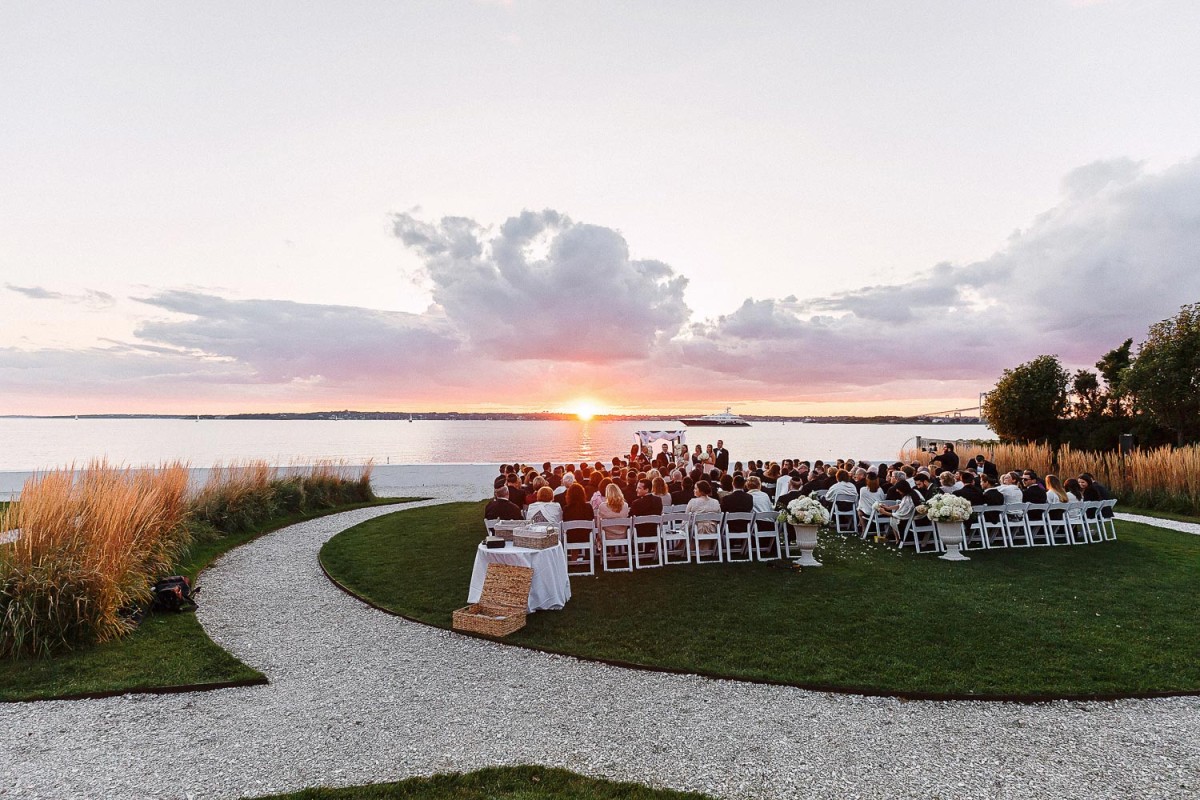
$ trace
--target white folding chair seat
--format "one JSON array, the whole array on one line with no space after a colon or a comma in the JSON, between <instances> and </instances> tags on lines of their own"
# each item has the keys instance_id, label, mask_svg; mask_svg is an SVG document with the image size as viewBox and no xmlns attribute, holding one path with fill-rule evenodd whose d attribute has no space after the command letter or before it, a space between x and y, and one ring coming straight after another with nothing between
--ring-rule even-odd
<instances>
[{"instance_id":1,"label":"white folding chair seat","mask_svg":"<svg viewBox=\"0 0 1200 800\"><path fill-rule=\"evenodd\" d=\"M1071 526L1067 517L1067 504L1063 503L1048 504L1046 516L1047 528L1052 545L1060 544L1069 545L1076 543L1072 537Z\"/></svg>"},{"instance_id":2,"label":"white folding chair seat","mask_svg":"<svg viewBox=\"0 0 1200 800\"><path fill-rule=\"evenodd\" d=\"M891 534L890 517L880 514L876 508L872 505L872 509L865 524L861 533L861 538L865 540L869 537L874 536L880 536L887 537ZM895 508L898 504L893 501L884 501L884 504L890 508Z\"/></svg>"},{"instance_id":3,"label":"white folding chair seat","mask_svg":"<svg viewBox=\"0 0 1200 800\"><path fill-rule=\"evenodd\" d=\"M753 560L752 541L752 528L755 516L754 512L728 512L724 514L721 529L727 562ZM744 558L735 558L735 552L744 554ZM743 529L739 531L731 530L731 527Z\"/></svg>"},{"instance_id":4,"label":"white folding chair seat","mask_svg":"<svg viewBox=\"0 0 1200 800\"><path fill-rule=\"evenodd\" d=\"M595 575L595 520L575 520L560 523L560 540L563 545L567 563L568 575Z\"/></svg>"},{"instance_id":5,"label":"white folding chair seat","mask_svg":"<svg viewBox=\"0 0 1200 800\"><path fill-rule=\"evenodd\" d=\"M633 518L633 552L634 566L639 569L664 566L661 534L663 515L647 515ZM653 533L644 534L638 529L639 525L644 526L653 525ZM652 563L643 563L644 559Z\"/></svg>"},{"instance_id":6,"label":"white folding chair seat","mask_svg":"<svg viewBox=\"0 0 1200 800\"><path fill-rule=\"evenodd\" d=\"M1066 514L1065 514L1069 538L1073 544L1088 544L1091 540L1088 531L1088 526L1084 514L1084 507L1081 501L1072 501L1065 504Z\"/></svg>"},{"instance_id":7,"label":"white folding chair seat","mask_svg":"<svg viewBox=\"0 0 1200 800\"><path fill-rule=\"evenodd\" d=\"M690 563L691 559L690 532L689 514L685 511L673 511L663 515L663 521L660 529L659 536L663 554L663 561L665 565ZM672 508L687 508L685 507L673 506ZM682 559L678 558L682 553Z\"/></svg>"},{"instance_id":8,"label":"white folding chair seat","mask_svg":"<svg viewBox=\"0 0 1200 800\"><path fill-rule=\"evenodd\" d=\"M711 556L715 554L715 562L720 563L723 559L721 522L724 516L722 512L699 512L691 515L690 526L695 555L697 563L709 563ZM702 543L713 542L713 548L702 547ZM710 556L709 561L705 560L704 556Z\"/></svg>"},{"instance_id":9,"label":"white folding chair seat","mask_svg":"<svg viewBox=\"0 0 1200 800\"><path fill-rule=\"evenodd\" d=\"M753 541L755 556L759 561L779 559L782 555L777 524L777 512L772 511L754 512L754 519L750 527ZM763 552L764 544L769 555L764 557Z\"/></svg>"},{"instance_id":10,"label":"white folding chair seat","mask_svg":"<svg viewBox=\"0 0 1200 800\"><path fill-rule=\"evenodd\" d=\"M1099 542L1104 540L1104 530L1101 515L1102 501L1082 501L1081 508L1085 528L1089 542Z\"/></svg>"},{"instance_id":11,"label":"white folding chair seat","mask_svg":"<svg viewBox=\"0 0 1200 800\"><path fill-rule=\"evenodd\" d=\"M631 524L632 520L628 517L597 520L597 535L600 541L602 561L604 571L633 571L633 558L631 554L633 536ZM610 567L610 560L619 563L625 563L623 567Z\"/></svg>"}]
</instances>

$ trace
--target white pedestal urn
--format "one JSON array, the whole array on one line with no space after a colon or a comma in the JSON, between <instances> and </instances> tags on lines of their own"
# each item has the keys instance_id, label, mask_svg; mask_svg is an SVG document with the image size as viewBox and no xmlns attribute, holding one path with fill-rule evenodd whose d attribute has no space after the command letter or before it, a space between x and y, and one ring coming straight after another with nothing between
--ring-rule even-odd
<instances>
[{"instance_id":1,"label":"white pedestal urn","mask_svg":"<svg viewBox=\"0 0 1200 800\"><path fill-rule=\"evenodd\" d=\"M938 558L945 560L954 561L971 560L960 551L964 540L963 522L946 522L938 521L934 523L937 527L938 534L947 551Z\"/></svg>"},{"instance_id":2,"label":"white pedestal urn","mask_svg":"<svg viewBox=\"0 0 1200 800\"><path fill-rule=\"evenodd\" d=\"M797 543L801 551L801 557L793 563L803 566L822 566L822 564L814 558L813 551L818 544L818 526L810 524L795 524L794 528L797 536Z\"/></svg>"}]
</instances>

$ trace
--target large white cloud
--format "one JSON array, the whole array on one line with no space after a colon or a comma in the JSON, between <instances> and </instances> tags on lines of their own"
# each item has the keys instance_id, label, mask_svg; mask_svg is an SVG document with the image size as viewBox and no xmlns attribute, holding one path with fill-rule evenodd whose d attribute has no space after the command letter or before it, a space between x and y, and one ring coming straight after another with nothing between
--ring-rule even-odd
<instances>
[{"instance_id":1,"label":"large white cloud","mask_svg":"<svg viewBox=\"0 0 1200 800\"><path fill-rule=\"evenodd\" d=\"M433 299L476 350L502 360L536 360L602 362L646 358L657 343L676 335L691 313L682 299L687 280L659 261L631 259L626 241L618 232L607 227L577 223L553 209L511 217L494 232L467 218L445 218L432 225L405 213L394 217L395 235L420 255L432 287Z\"/></svg>"}]
</instances>

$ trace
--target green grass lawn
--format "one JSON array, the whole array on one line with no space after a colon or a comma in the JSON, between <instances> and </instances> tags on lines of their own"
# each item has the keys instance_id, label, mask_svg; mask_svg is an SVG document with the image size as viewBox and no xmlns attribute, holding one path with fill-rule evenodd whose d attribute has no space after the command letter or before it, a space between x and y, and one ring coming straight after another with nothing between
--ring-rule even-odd
<instances>
[{"instance_id":1,"label":"green grass lawn","mask_svg":"<svg viewBox=\"0 0 1200 800\"><path fill-rule=\"evenodd\" d=\"M24 659L0 661L0 701L55 698L86 694L135 691L175 686L217 684L265 680L262 674L239 661L211 640L191 612L148 615L139 628L130 636L100 645L82 648L47 659ZM279 518L253 530L194 545L179 568L179 573L193 578L221 554L268 532L304 520L361 507L409 501L413 498L383 500L331 509L320 513ZM198 600L205 602L203 590Z\"/></svg>"},{"instance_id":2,"label":"green grass lawn","mask_svg":"<svg viewBox=\"0 0 1200 800\"><path fill-rule=\"evenodd\" d=\"M649 788L641 785L588 778L565 770L526 766L489 768L465 774L438 775L428 778L414 778L399 782L333 789L323 788L270 796L270 800L456 800L542 800L549 797L558 800L704 800L707 795Z\"/></svg>"},{"instance_id":3,"label":"green grass lawn","mask_svg":"<svg viewBox=\"0 0 1200 800\"><path fill-rule=\"evenodd\" d=\"M504 641L589 657L740 678L891 693L944 693L979 696L1049 696L1200 691L1200 538L1131 523L1118 523L1119 540L1083 546L970 552L971 562L955 563L826 534L817 553L826 566L795 572L787 562L677 566L572 580L573 598L563 611L531 614L527 626ZM339 582L374 603L415 619L449 629L452 609L464 606L475 550L482 533L482 504L462 503L401 511L367 522L333 537L321 551L322 563Z\"/></svg>"}]
</instances>

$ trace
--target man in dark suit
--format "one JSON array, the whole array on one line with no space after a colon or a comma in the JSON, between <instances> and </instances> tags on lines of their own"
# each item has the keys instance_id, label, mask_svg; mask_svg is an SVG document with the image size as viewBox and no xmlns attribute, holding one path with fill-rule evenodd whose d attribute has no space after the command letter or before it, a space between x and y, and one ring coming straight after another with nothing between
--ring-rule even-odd
<instances>
[{"instance_id":1,"label":"man in dark suit","mask_svg":"<svg viewBox=\"0 0 1200 800\"><path fill-rule=\"evenodd\" d=\"M943 452L939 458L943 468L949 471L958 471L960 460L955 450L954 445L950 443L946 443L943 448Z\"/></svg>"},{"instance_id":2,"label":"man in dark suit","mask_svg":"<svg viewBox=\"0 0 1200 800\"><path fill-rule=\"evenodd\" d=\"M485 520L518 520L522 519L522 512L516 505L509 500L509 492L507 486L501 486L495 489L494 499L486 505L484 515Z\"/></svg>"},{"instance_id":3,"label":"man in dark suit","mask_svg":"<svg viewBox=\"0 0 1200 800\"><path fill-rule=\"evenodd\" d=\"M663 509L661 497L651 494L651 483L648 479L638 480L635 489L636 495L630 506L630 515L636 517L662 515ZM636 526L639 536L655 536L655 524L640 524Z\"/></svg>"},{"instance_id":4,"label":"man in dark suit","mask_svg":"<svg viewBox=\"0 0 1200 800\"><path fill-rule=\"evenodd\" d=\"M729 471L729 452L723 447L723 440L718 439L714 451L714 467L723 474Z\"/></svg>"},{"instance_id":5,"label":"man in dark suit","mask_svg":"<svg viewBox=\"0 0 1200 800\"><path fill-rule=\"evenodd\" d=\"M956 496L966 499L973 505L985 505L983 492L976 483L976 477L975 473L969 470L961 470L959 473L959 479L963 484L964 487L952 493Z\"/></svg>"},{"instance_id":6,"label":"man in dark suit","mask_svg":"<svg viewBox=\"0 0 1200 800\"><path fill-rule=\"evenodd\" d=\"M998 488L998 479L985 472L980 478L981 489L983 490L984 505L1002 506L1006 504L1005 498Z\"/></svg>"},{"instance_id":7,"label":"man in dark suit","mask_svg":"<svg viewBox=\"0 0 1200 800\"><path fill-rule=\"evenodd\" d=\"M745 490L745 477L737 473L733 478L733 490L720 499L721 511L728 513L748 513L753 511L753 499ZM745 522L734 521L729 524L732 532L744 532L748 527Z\"/></svg>"},{"instance_id":8,"label":"man in dark suit","mask_svg":"<svg viewBox=\"0 0 1200 800\"><path fill-rule=\"evenodd\" d=\"M1036 472L1029 470L1025 470L1022 474L1022 478L1021 483L1022 487L1023 501L1028 503L1039 504L1045 504L1047 501L1047 495L1045 489L1038 482Z\"/></svg>"},{"instance_id":9,"label":"man in dark suit","mask_svg":"<svg viewBox=\"0 0 1200 800\"><path fill-rule=\"evenodd\" d=\"M937 489L931 485L930 476L924 472L917 472L913 479L915 489L920 498L919 502L914 496L913 500L919 504L928 501L933 495L938 493Z\"/></svg>"},{"instance_id":10,"label":"man in dark suit","mask_svg":"<svg viewBox=\"0 0 1200 800\"><path fill-rule=\"evenodd\" d=\"M977 474L990 476L998 482L998 470L995 464L987 460L982 454L978 454L969 465Z\"/></svg>"},{"instance_id":11,"label":"man in dark suit","mask_svg":"<svg viewBox=\"0 0 1200 800\"><path fill-rule=\"evenodd\" d=\"M520 483L518 477L515 472L508 475L507 490L509 500L519 508L523 508L527 504L526 499L526 492Z\"/></svg>"}]
</instances>

